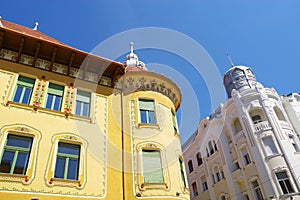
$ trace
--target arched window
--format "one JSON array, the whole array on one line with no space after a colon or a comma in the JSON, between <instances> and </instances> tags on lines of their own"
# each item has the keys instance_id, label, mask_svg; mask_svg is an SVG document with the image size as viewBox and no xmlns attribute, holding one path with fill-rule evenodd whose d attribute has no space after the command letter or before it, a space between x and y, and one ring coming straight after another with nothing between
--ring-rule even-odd
<instances>
[{"instance_id":1,"label":"arched window","mask_svg":"<svg viewBox=\"0 0 300 200\"><path fill-rule=\"evenodd\" d=\"M218 150L217 147L216 143L213 139L212 141L209 141L208 144L208 148L206 148L207 153L207 157L208 157Z\"/></svg>"},{"instance_id":2,"label":"arched window","mask_svg":"<svg viewBox=\"0 0 300 200\"><path fill-rule=\"evenodd\" d=\"M196 156L198 165L199 167L203 162L201 155L201 154L199 151Z\"/></svg>"},{"instance_id":3,"label":"arched window","mask_svg":"<svg viewBox=\"0 0 300 200\"><path fill-rule=\"evenodd\" d=\"M241 126L239 118L236 118L234 121L233 125L234 127L235 134L241 131L242 130L242 126Z\"/></svg>"},{"instance_id":4,"label":"arched window","mask_svg":"<svg viewBox=\"0 0 300 200\"><path fill-rule=\"evenodd\" d=\"M189 160L188 163L189 173L193 172L193 165L192 160Z\"/></svg>"},{"instance_id":5,"label":"arched window","mask_svg":"<svg viewBox=\"0 0 300 200\"><path fill-rule=\"evenodd\" d=\"M215 166L214 169L214 179L215 183L219 182L221 179L221 177L218 166Z\"/></svg>"},{"instance_id":6,"label":"arched window","mask_svg":"<svg viewBox=\"0 0 300 200\"><path fill-rule=\"evenodd\" d=\"M282 121L286 121L284 116L282 112L278 107L274 107L274 110L278 119L278 120Z\"/></svg>"}]
</instances>

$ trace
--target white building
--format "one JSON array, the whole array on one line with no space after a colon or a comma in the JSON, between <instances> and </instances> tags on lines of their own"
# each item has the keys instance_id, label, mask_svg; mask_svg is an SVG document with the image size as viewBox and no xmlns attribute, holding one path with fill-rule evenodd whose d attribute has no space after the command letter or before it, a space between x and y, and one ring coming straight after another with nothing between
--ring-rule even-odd
<instances>
[{"instance_id":1,"label":"white building","mask_svg":"<svg viewBox=\"0 0 300 200\"><path fill-rule=\"evenodd\" d=\"M201 121L196 131L183 146L189 185L192 199L199 199L203 200L216 199L256 200L271 199L300 199L300 144L296 132L300 133L300 102L295 100L300 98L297 93L287 97L279 96L275 90L263 87L256 79L252 71L249 67L241 66L234 66L224 75L224 84L229 98L225 103L220 105L216 111L209 117Z\"/></svg>"}]
</instances>

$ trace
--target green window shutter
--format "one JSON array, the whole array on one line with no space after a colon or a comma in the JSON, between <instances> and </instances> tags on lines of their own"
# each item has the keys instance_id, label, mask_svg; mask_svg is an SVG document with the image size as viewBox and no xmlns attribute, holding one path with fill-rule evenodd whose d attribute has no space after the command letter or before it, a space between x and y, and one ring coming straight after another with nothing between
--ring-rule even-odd
<instances>
[{"instance_id":1,"label":"green window shutter","mask_svg":"<svg viewBox=\"0 0 300 200\"><path fill-rule=\"evenodd\" d=\"M89 104L90 102L91 95L90 93L77 90L77 94L76 99L78 101L84 102Z\"/></svg>"},{"instance_id":2,"label":"green window shutter","mask_svg":"<svg viewBox=\"0 0 300 200\"><path fill-rule=\"evenodd\" d=\"M139 100L139 109L145 110L149 110L154 111L154 101L152 100Z\"/></svg>"},{"instance_id":3,"label":"green window shutter","mask_svg":"<svg viewBox=\"0 0 300 200\"><path fill-rule=\"evenodd\" d=\"M48 88L48 92L49 94L53 94L59 96L63 96L64 88L63 86L58 85L50 83Z\"/></svg>"},{"instance_id":4,"label":"green window shutter","mask_svg":"<svg viewBox=\"0 0 300 200\"><path fill-rule=\"evenodd\" d=\"M147 183L164 183L164 181L162 167L160 152L161 151L155 150L143 150L142 153L143 172L144 178L144 182Z\"/></svg>"},{"instance_id":5,"label":"green window shutter","mask_svg":"<svg viewBox=\"0 0 300 200\"><path fill-rule=\"evenodd\" d=\"M21 76L19 76L17 84L20 85L31 88L33 88L35 81L36 80L28 78Z\"/></svg>"}]
</instances>

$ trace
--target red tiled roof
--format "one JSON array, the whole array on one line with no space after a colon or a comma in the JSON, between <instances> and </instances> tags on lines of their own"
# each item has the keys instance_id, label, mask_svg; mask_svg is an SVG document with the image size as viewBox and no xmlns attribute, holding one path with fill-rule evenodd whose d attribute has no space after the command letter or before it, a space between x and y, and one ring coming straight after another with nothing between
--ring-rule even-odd
<instances>
[{"instance_id":1,"label":"red tiled roof","mask_svg":"<svg viewBox=\"0 0 300 200\"><path fill-rule=\"evenodd\" d=\"M23 34L40 39L50 41L50 42L58 44L67 46L67 45L45 34L40 32L41 31L35 30L34 30L30 28L20 25L14 23L1 19L2 27L3 28L11 30L15 32L17 32Z\"/></svg>"}]
</instances>

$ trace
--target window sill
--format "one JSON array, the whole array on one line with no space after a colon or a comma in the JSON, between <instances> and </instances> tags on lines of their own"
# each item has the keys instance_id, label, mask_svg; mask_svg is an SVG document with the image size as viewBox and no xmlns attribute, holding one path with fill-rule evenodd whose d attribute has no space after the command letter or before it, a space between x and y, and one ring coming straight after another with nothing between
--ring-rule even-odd
<instances>
[{"instance_id":1,"label":"window sill","mask_svg":"<svg viewBox=\"0 0 300 200\"><path fill-rule=\"evenodd\" d=\"M282 154L274 154L272 155L267 156L266 155L265 160L268 161L273 158L278 157L284 155Z\"/></svg>"},{"instance_id":2,"label":"window sill","mask_svg":"<svg viewBox=\"0 0 300 200\"><path fill-rule=\"evenodd\" d=\"M7 107L12 106L18 108L29 110L33 110L37 112L40 112L49 114L66 118L76 119L77 120L86 121L91 123L92 122L92 118L90 117L86 117L78 115L76 115L69 113L59 111L55 110L48 109L43 107L36 106L25 104L20 103L11 101L8 101L6 104Z\"/></svg>"},{"instance_id":3,"label":"window sill","mask_svg":"<svg viewBox=\"0 0 300 200\"><path fill-rule=\"evenodd\" d=\"M82 186L79 180L71 180L65 179L55 178L51 178L49 182L49 185L52 186L58 185L59 186L63 186L76 187L80 189L82 188Z\"/></svg>"},{"instance_id":4,"label":"window sill","mask_svg":"<svg viewBox=\"0 0 300 200\"><path fill-rule=\"evenodd\" d=\"M159 125L157 124L153 124L143 123L139 123L138 126L138 128L152 128L159 129Z\"/></svg>"},{"instance_id":5,"label":"window sill","mask_svg":"<svg viewBox=\"0 0 300 200\"><path fill-rule=\"evenodd\" d=\"M29 184L29 179L27 175L16 174L0 173L0 181L7 181L18 182L22 182L24 184Z\"/></svg>"},{"instance_id":6,"label":"window sill","mask_svg":"<svg viewBox=\"0 0 300 200\"><path fill-rule=\"evenodd\" d=\"M165 183L143 183L140 185L140 189L142 190L153 189L163 189L167 190L169 188L167 184Z\"/></svg>"}]
</instances>

